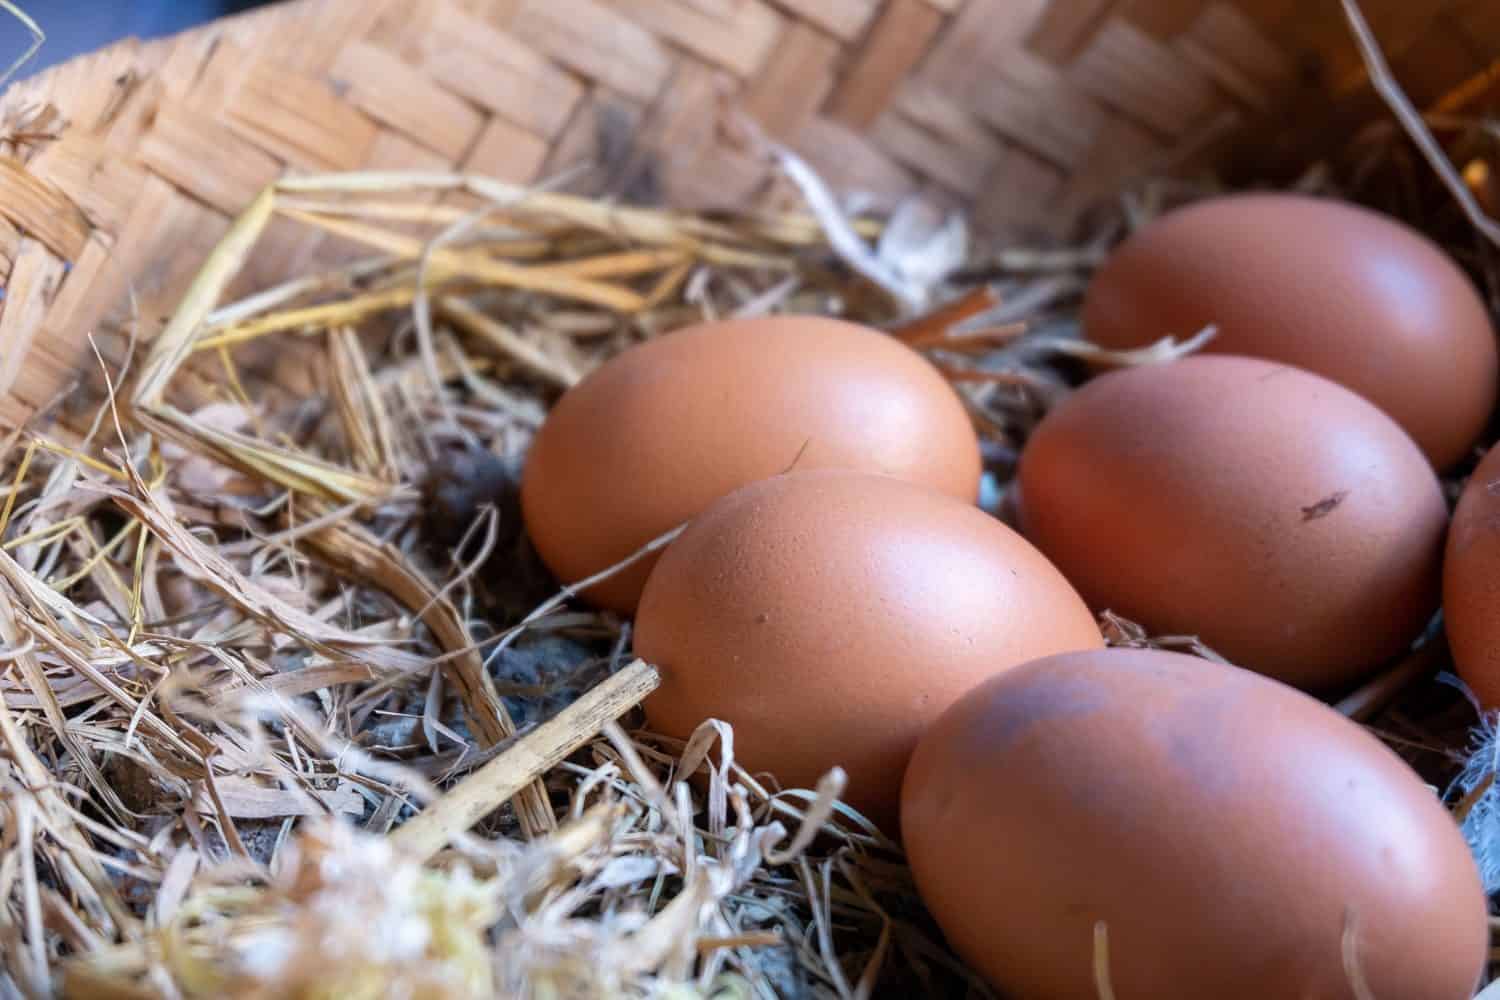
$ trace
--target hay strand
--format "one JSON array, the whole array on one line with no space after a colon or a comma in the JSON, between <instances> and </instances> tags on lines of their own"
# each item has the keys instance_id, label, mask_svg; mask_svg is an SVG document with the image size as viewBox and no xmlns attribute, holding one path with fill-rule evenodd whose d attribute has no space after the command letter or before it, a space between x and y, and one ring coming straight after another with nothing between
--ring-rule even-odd
<instances>
[{"instance_id":1,"label":"hay strand","mask_svg":"<svg viewBox=\"0 0 1500 1000\"><path fill-rule=\"evenodd\" d=\"M399 849L421 860L429 858L460 834L599 733L606 723L613 721L640 703L659 683L659 674L649 664L636 660L592 689L578 700L506 748L504 752L460 782L394 832L390 841Z\"/></svg>"}]
</instances>

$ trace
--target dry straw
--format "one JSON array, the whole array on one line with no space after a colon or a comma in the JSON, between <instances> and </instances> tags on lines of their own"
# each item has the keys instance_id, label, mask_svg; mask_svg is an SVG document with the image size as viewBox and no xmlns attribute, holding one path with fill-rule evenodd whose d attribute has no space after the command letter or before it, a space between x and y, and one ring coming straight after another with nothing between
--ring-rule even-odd
<instances>
[{"instance_id":1,"label":"dry straw","mask_svg":"<svg viewBox=\"0 0 1500 1000\"><path fill-rule=\"evenodd\" d=\"M975 244L960 220L910 204L885 223L850 216L805 163L751 133L806 194L811 213L710 218L602 202L460 174L367 173L289 177L267 188L229 228L165 328L119 370L102 369L94 420L67 440L37 423L0 442L0 995L123 997L631 996L696 997L987 995L935 936L893 843L836 801L844 778L836 769L814 790L783 789L736 763L731 727L709 719L685 747L629 729L657 674L629 656L628 626L551 590L517 534L513 475L550 399L627 344L704 316L829 311L883 326L934 361L959 390L1001 475L987 502L1003 509L1004 470L1045 408L1069 391L1068 365L1157 364L1201 347L1212 329L1121 355L1081 344L1071 313L1087 273L1120 230L1111 220L1077 246L1037 251ZM224 302L271 224L307 227L347 249L345 264ZM1442 655L1430 645L1339 703L1342 710L1424 740L1412 689ZM1211 652L1191 637L1157 637L1107 615L1110 642ZM1124 217L1143 220L1184 190L1174 186L1123 199ZM1094 976L1101 996L1111 996L1109 927L1095 928ZM280 357L313 376L289 383L264 376L266 357ZM1493 783L1477 770L1467 788L1480 803Z\"/></svg>"},{"instance_id":2,"label":"dry straw","mask_svg":"<svg viewBox=\"0 0 1500 1000\"><path fill-rule=\"evenodd\" d=\"M841 776L810 792L781 791L737 767L730 728L711 721L685 749L616 727L658 682L650 664L616 662L627 637L616 619L568 607L581 580L496 632L483 607L526 573L514 546L500 546L501 516L479 508L457 549L432 544L419 495L452 451L518 458L536 425L532 409L628 341L701 315L867 303L858 318L881 322L948 372L993 442L1015 446L1066 381L1044 359L1070 355L1105 364L1160 363L1199 346L1209 334L1118 356L1086 347L1054 323L1031 329L1004 316L1006 299L986 284L916 317L829 263L816 223L798 217L705 220L516 189L461 175L358 175L291 179L265 191L229 230L118 396L109 377L92 434L69 448L32 429L17 438L3 513L0 732L13 747L6 856L20 919L0 925L8 976L23 991L57 980L73 995L444 995L774 995L808 991L867 997L881 978L939 989L968 978L932 938L893 845L836 801ZM220 299L276 217L315 227L379 255L226 304ZM266 341L304 351L328 392L266 403L235 357ZM526 689L497 686L493 666L535 636L570 637L577 661ZM562 689L587 689L558 713L517 726L503 697ZM216 389L192 409L172 402L181 372L217 372ZM1207 651L1190 639L1153 638L1111 617L1112 640ZM409 197L446 192L478 200L481 212ZM425 324L407 321L420 285L437 306ZM703 767L710 777L696 802L677 778ZM870 253L925 253L926 241L872 244ZM1409 666L1376 683L1360 703L1386 697ZM1055 278L1030 268L1019 293ZM454 222L482 215L486 223L455 236ZM882 232L841 219L863 241Z\"/></svg>"},{"instance_id":3,"label":"dry straw","mask_svg":"<svg viewBox=\"0 0 1500 1000\"><path fill-rule=\"evenodd\" d=\"M513 468L549 398L627 342L705 315L838 308L871 322L901 322L899 333L962 379L1003 368L1056 392L1062 379L1030 358L1059 346L983 318L1001 302L980 292L934 316L915 317L841 266L814 217L703 218L604 203L462 175L366 174L288 178L265 190L229 228L163 330L125 372L105 371L92 430L70 445L30 427L10 439L0 533L0 738L5 741L0 965L16 990L95 996L479 995L870 996L881 978L939 989L970 977L933 939L893 845L838 801L839 771L811 791L782 790L736 765L730 727L710 721L686 748L617 727L658 681L653 666L620 658L629 638L620 621L531 590L504 477L466 515L471 530L455 545L436 542L423 501L456 454ZM352 263L226 303L223 298L275 220L314 228L351 247ZM981 381L966 396L977 418L1017 443L1041 405L1030 391ZM840 218L841 232L910 277L931 233L903 243L869 220ZM290 350L318 374L303 394L257 380L243 359ZM561 643L565 660L528 684L506 680L506 663ZM535 608L498 632L493 608L519 598ZM677 780L695 769L709 776L696 794Z\"/></svg>"},{"instance_id":4,"label":"dry straw","mask_svg":"<svg viewBox=\"0 0 1500 1000\"><path fill-rule=\"evenodd\" d=\"M932 228L903 242L868 221L795 217L708 219L617 206L460 175L359 174L288 179L265 190L227 232L172 317L119 387L108 371L92 431L70 447L33 427L12 438L0 526L0 737L7 747L0 866L11 902L0 925L0 965L21 992L103 996L653 995L869 997L879 983L941 993L974 983L934 938L893 844L837 802L840 773L812 791L781 790L736 765L730 727L709 721L686 748L617 726L658 682L653 666L620 658L629 638L619 620L572 606L577 585L534 598L502 475L456 546L437 543L423 504L455 453L514 468L547 401L625 343L701 316L840 307L927 353L955 383L993 448L1014 448L1068 382L1050 360L1068 356L1099 364L1157 364L1199 347L1213 331L1118 356L1085 346L1054 311L1030 327L1008 312L1016 298L1047 301L1089 256L1054 254L1055 272L1030 259L1014 278L953 295L953 274L931 267ZM316 228L370 257L229 303L220 301L276 218ZM940 308L913 316L908 295L878 294L818 236L828 225L859 241L893 273L931 273ZM294 352L320 374L303 395L255 381L237 359L264 346ZM566 659L529 684L505 681L506 662L558 642ZM1378 707L1414 677L1406 664L1353 697L1350 713ZM1190 638L1155 638L1111 617L1112 641L1208 651ZM535 605L503 631L491 624L507 598ZM1106 930L1099 931L1098 980L1108 992ZM703 768L709 781L695 793L677 779ZM176 401L190 371L194 403Z\"/></svg>"}]
</instances>

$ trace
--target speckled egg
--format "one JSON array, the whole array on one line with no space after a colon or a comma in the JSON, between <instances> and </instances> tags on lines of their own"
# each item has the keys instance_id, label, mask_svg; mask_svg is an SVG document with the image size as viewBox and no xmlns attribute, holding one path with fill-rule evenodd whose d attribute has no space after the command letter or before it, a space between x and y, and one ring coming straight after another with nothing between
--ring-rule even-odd
<instances>
[{"instance_id":1,"label":"speckled egg","mask_svg":"<svg viewBox=\"0 0 1500 1000\"><path fill-rule=\"evenodd\" d=\"M713 322L674 332L625 351L564 395L552 410L533 445L524 470L521 496L525 523L539 554L559 579L575 583L622 560L739 486L794 468L844 467L906 479L971 503L976 501L981 466L977 439L962 402L929 362L886 334L847 322L804 315ZM645 560L584 592L592 603L632 613L651 565Z\"/></svg>"},{"instance_id":2,"label":"speckled egg","mask_svg":"<svg viewBox=\"0 0 1500 1000\"><path fill-rule=\"evenodd\" d=\"M1446 253L1420 233L1391 218L1348 203L1291 194L1242 194L1204 200L1166 214L1123 242L1097 274L1087 292L1082 321L1088 338L1108 347L1137 347L1167 335L1186 336L1213 322L1219 330L1208 351L1254 356L1296 365L1339 382L1374 402L1406 429L1436 466L1444 469L1467 453L1497 402L1497 355L1494 329L1476 288Z\"/></svg>"},{"instance_id":3,"label":"speckled egg","mask_svg":"<svg viewBox=\"0 0 1500 1000\"><path fill-rule=\"evenodd\" d=\"M1409 767L1365 730L1307 695L1247 671L1161 651L1113 649L1058 655L1006 670L965 695L930 727L911 759L903 787L901 831L918 888L954 949L1005 995L1036 1000L1095 1000L1095 963L1103 950L1114 995L1121 998L1201 998L1259 1000L1270 998L1469 1000L1488 956L1487 904L1468 848L1447 810ZM1350 981L1357 974L1368 990L1358 995Z\"/></svg>"},{"instance_id":4,"label":"speckled egg","mask_svg":"<svg viewBox=\"0 0 1500 1000\"><path fill-rule=\"evenodd\" d=\"M995 672L1044 654L1103 645L1095 620L1068 582L1024 539L977 507L898 479L824 469L779 476L744 487L712 505L669 547L648 579L636 621L635 650L662 670L662 685L645 703L650 729L682 739L711 716L733 724L737 757L749 770L769 772L782 786L809 788L835 764L849 772L847 801L892 831L900 780L910 751L929 722L966 690Z\"/></svg>"},{"instance_id":5,"label":"speckled egg","mask_svg":"<svg viewBox=\"0 0 1500 1000\"><path fill-rule=\"evenodd\" d=\"M1458 503L1448 537L1443 582L1443 600L1446 631L1458 673L1481 701L1489 708L1500 707L1500 447L1489 451L1468 481Z\"/></svg>"},{"instance_id":6,"label":"speckled egg","mask_svg":"<svg viewBox=\"0 0 1500 1000\"><path fill-rule=\"evenodd\" d=\"M1437 609L1446 509L1435 474L1409 437L1387 415L1349 390L1317 375L1268 361L1218 355L1116 372L1095 379L1054 409L1039 425L1023 452L1019 470L1019 513L1024 532L1067 576L1096 610L1111 609L1160 634L1196 634L1233 662L1303 687L1324 691L1354 680L1407 648Z\"/></svg>"}]
</instances>

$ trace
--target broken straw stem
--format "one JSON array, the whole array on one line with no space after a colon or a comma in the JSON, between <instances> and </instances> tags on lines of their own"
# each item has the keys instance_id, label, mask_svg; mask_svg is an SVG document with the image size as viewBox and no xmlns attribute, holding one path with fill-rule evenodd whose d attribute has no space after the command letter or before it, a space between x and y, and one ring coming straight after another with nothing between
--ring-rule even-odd
<instances>
[{"instance_id":1,"label":"broken straw stem","mask_svg":"<svg viewBox=\"0 0 1500 1000\"><path fill-rule=\"evenodd\" d=\"M577 701L521 737L505 751L460 782L389 836L396 849L421 860L428 860L449 843L598 734L607 725L637 705L661 683L657 668L638 658L581 696Z\"/></svg>"},{"instance_id":2,"label":"broken straw stem","mask_svg":"<svg viewBox=\"0 0 1500 1000\"><path fill-rule=\"evenodd\" d=\"M1368 721L1405 689L1421 677L1433 673L1439 668L1447 646L1442 641L1430 641L1382 671L1332 706L1346 716L1358 722Z\"/></svg>"}]
</instances>

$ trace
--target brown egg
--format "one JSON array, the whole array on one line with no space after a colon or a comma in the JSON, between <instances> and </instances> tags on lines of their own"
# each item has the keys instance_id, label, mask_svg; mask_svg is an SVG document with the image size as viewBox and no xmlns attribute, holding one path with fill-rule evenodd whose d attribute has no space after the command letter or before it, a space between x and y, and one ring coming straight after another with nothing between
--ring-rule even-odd
<instances>
[{"instance_id":1,"label":"brown egg","mask_svg":"<svg viewBox=\"0 0 1500 1000\"><path fill-rule=\"evenodd\" d=\"M1327 379L1287 366L1249 358L1205 356L1105 375L1086 385L1046 417L1029 440L1019 465L1020 515L1024 533L1061 569L1096 610L1110 608L1158 633L1196 634L1233 662L1303 687L1325 689L1350 681L1406 649L1437 608L1446 509L1435 474L1407 435L1371 403Z\"/></svg>"},{"instance_id":2,"label":"brown egg","mask_svg":"<svg viewBox=\"0 0 1500 1000\"><path fill-rule=\"evenodd\" d=\"M778 476L740 489L711 506L664 552L643 593L636 625L635 650L662 670L662 685L644 704L652 730L683 739L712 716L734 725L736 757L752 771L769 771L785 787L810 787L835 764L850 775L846 799L890 831L906 759L926 725L963 692L994 672L1046 653L1102 646L1095 620L1065 579L1021 537L971 504L895 479L834 469Z\"/></svg>"},{"instance_id":3,"label":"brown egg","mask_svg":"<svg viewBox=\"0 0 1500 1000\"><path fill-rule=\"evenodd\" d=\"M903 788L901 828L917 886L954 949L998 989L1029 1000L1095 1000L1096 927L1103 926L1113 993L1120 998L1355 999L1345 955L1369 989L1362 996L1408 1000L1468 1000L1488 957L1487 907L1476 866L1450 814L1407 765L1359 726L1304 694L1252 673L1174 653L1113 649L1058 655L1005 671L964 696L932 725L912 757Z\"/></svg>"},{"instance_id":4,"label":"brown egg","mask_svg":"<svg viewBox=\"0 0 1500 1000\"><path fill-rule=\"evenodd\" d=\"M977 499L980 459L976 434L959 398L927 360L887 335L862 326L825 318L785 316L709 323L672 333L626 351L560 398L533 445L523 474L522 505L528 532L543 560L563 582L576 582L618 562L739 486L794 468L847 467L911 480L971 503ZM584 592L590 602L632 613L651 565L645 561Z\"/></svg>"},{"instance_id":5,"label":"brown egg","mask_svg":"<svg viewBox=\"0 0 1500 1000\"><path fill-rule=\"evenodd\" d=\"M1095 277L1086 295L1082 321L1088 338L1108 347L1138 347L1167 335L1188 336L1212 322L1219 327L1209 351L1260 357L1302 367L1347 386L1381 407L1408 431L1437 468L1445 468L1462 457L1483 428L1497 400L1496 338L1483 303L1469 279L1436 244L1393 219L1347 203L1288 194L1244 194L1202 201L1167 214L1122 243Z\"/></svg>"},{"instance_id":6,"label":"brown egg","mask_svg":"<svg viewBox=\"0 0 1500 1000\"><path fill-rule=\"evenodd\" d=\"M1446 631L1458 673L1487 708L1500 707L1500 448L1493 448L1470 477L1457 505L1448 537L1443 580L1443 602Z\"/></svg>"}]
</instances>

